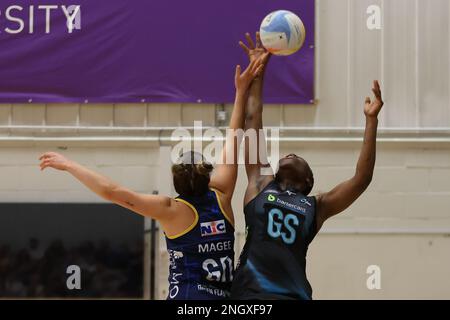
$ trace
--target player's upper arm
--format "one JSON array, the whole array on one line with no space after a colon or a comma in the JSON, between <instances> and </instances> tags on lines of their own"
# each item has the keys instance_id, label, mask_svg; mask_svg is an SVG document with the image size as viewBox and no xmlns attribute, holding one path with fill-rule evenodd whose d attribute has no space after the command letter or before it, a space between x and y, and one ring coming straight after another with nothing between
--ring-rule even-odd
<instances>
[{"instance_id":1,"label":"player's upper arm","mask_svg":"<svg viewBox=\"0 0 450 320\"><path fill-rule=\"evenodd\" d=\"M245 148L245 166L248 182L247 193L251 199L262 190L270 181L274 179L274 174L268 160L265 134L261 131L246 128L246 134L244 138Z\"/></svg>"},{"instance_id":2,"label":"player's upper arm","mask_svg":"<svg viewBox=\"0 0 450 320\"><path fill-rule=\"evenodd\" d=\"M222 193L226 197L231 199L234 191L237 178L237 169L238 171L237 165L229 164L221 164L217 165L211 177L210 183L210 187L216 189Z\"/></svg>"},{"instance_id":3,"label":"player's upper arm","mask_svg":"<svg viewBox=\"0 0 450 320\"><path fill-rule=\"evenodd\" d=\"M173 206L175 201L169 197L158 195L151 195L138 193L123 187L118 187L108 192L105 196L106 199L143 216L152 218L159 220L170 219L174 213Z\"/></svg>"},{"instance_id":4,"label":"player's upper arm","mask_svg":"<svg viewBox=\"0 0 450 320\"><path fill-rule=\"evenodd\" d=\"M231 199L234 191L238 173L238 160L239 148L242 138L242 130L233 129L227 133L226 142L221 156L222 160L221 163L216 164L215 169L212 174L210 182L210 187L215 188L228 198Z\"/></svg>"},{"instance_id":5,"label":"player's upper arm","mask_svg":"<svg viewBox=\"0 0 450 320\"><path fill-rule=\"evenodd\" d=\"M354 177L341 183L328 192L320 194L316 196L317 208L317 227L320 228L327 219L343 211L351 205L364 191L368 186L370 182L363 181Z\"/></svg>"}]
</instances>

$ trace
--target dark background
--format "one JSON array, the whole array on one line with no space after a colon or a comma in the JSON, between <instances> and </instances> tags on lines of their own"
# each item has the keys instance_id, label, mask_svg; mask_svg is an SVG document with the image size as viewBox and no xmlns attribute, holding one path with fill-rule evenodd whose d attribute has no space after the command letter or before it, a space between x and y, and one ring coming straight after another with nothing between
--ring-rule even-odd
<instances>
[{"instance_id":1,"label":"dark background","mask_svg":"<svg viewBox=\"0 0 450 320\"><path fill-rule=\"evenodd\" d=\"M32 203L24 204L8 203L0 205L0 297L88 297L92 298L113 297L143 297L143 248L144 218L113 204L38 204ZM66 286L67 277L66 270L69 265L78 265L81 269L81 290L68 290Z\"/></svg>"}]
</instances>

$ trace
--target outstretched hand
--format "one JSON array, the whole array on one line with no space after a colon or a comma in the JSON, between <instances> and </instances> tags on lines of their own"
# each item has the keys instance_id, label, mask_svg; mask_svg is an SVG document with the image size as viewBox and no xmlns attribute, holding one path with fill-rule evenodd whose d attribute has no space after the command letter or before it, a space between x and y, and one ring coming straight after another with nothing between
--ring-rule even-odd
<instances>
[{"instance_id":1,"label":"outstretched hand","mask_svg":"<svg viewBox=\"0 0 450 320\"><path fill-rule=\"evenodd\" d=\"M249 33L247 33L245 35L247 41L247 45L243 43L245 42L240 41L239 44L248 56L250 61L251 62L258 59L263 57L264 56L265 61L262 62L266 65L270 57L270 53L263 47L260 37L260 33L256 31L256 45ZM266 57L264 55L267 53Z\"/></svg>"},{"instance_id":2,"label":"outstretched hand","mask_svg":"<svg viewBox=\"0 0 450 320\"><path fill-rule=\"evenodd\" d=\"M268 53L264 53L260 58L252 61L251 62L243 73L239 64L236 68L235 77L235 82L236 90L242 92L246 92L254 78L261 74L264 68L264 63L262 62L267 60Z\"/></svg>"},{"instance_id":3,"label":"outstretched hand","mask_svg":"<svg viewBox=\"0 0 450 320\"><path fill-rule=\"evenodd\" d=\"M378 115L381 109L384 104L382 97L380 86L378 80L374 80L373 85L372 91L373 91L375 97L373 101L369 98L371 97L366 97L365 103L364 112L367 117L371 117L376 118Z\"/></svg>"},{"instance_id":4,"label":"outstretched hand","mask_svg":"<svg viewBox=\"0 0 450 320\"><path fill-rule=\"evenodd\" d=\"M47 167L52 168L59 170L67 170L70 164L70 160L69 160L60 154L59 153L51 152L47 152L40 156L39 160L41 161L40 164L41 171L47 168Z\"/></svg>"}]
</instances>

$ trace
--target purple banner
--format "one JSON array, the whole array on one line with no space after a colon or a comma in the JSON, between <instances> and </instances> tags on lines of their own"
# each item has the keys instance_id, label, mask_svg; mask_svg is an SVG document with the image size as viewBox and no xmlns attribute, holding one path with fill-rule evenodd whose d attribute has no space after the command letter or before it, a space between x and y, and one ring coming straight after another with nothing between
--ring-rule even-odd
<instances>
[{"instance_id":1,"label":"purple banner","mask_svg":"<svg viewBox=\"0 0 450 320\"><path fill-rule=\"evenodd\" d=\"M305 42L300 52L288 57L272 57L267 71L265 91L265 102L310 104L314 98L314 0L247 0L243 1L179 0L44 0L0 0L0 103L59 103L63 102L88 103L140 102L227 103L234 101L234 70L236 64L247 65L247 58L238 44L238 40L244 40L244 33L257 31L263 18L272 11L282 9L293 11L303 20L307 32Z\"/></svg>"}]
</instances>

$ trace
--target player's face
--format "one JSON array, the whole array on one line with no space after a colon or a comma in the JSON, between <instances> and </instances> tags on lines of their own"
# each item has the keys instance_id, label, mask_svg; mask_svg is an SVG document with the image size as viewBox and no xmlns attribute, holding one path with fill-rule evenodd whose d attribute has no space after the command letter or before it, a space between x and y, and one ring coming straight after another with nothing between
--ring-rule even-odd
<instances>
[{"instance_id":1,"label":"player's face","mask_svg":"<svg viewBox=\"0 0 450 320\"><path fill-rule=\"evenodd\" d=\"M279 170L288 170L294 173L298 173L295 175L301 176L303 172L304 172L307 165L306 161L302 158L293 153L292 153L285 156L279 160Z\"/></svg>"},{"instance_id":2,"label":"player's face","mask_svg":"<svg viewBox=\"0 0 450 320\"><path fill-rule=\"evenodd\" d=\"M312 173L308 164L304 159L292 153L287 155L279 160L279 167L277 175L281 180L287 179L286 180L298 182L300 184L306 186L310 184L308 181L313 181Z\"/></svg>"}]
</instances>

